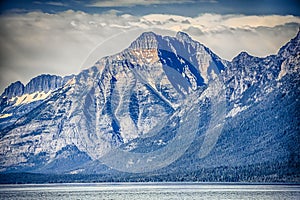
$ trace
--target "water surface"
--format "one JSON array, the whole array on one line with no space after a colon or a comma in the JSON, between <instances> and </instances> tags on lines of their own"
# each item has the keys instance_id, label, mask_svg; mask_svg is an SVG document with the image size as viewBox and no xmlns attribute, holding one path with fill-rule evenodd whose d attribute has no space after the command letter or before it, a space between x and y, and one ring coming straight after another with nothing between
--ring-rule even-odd
<instances>
[{"instance_id":1,"label":"water surface","mask_svg":"<svg viewBox=\"0 0 300 200\"><path fill-rule=\"evenodd\" d=\"M27 200L35 200L39 199L48 200L62 200L66 199L77 200L91 200L95 199L104 200L152 200L156 199L163 200L173 200L182 199L187 200L228 199L237 199L241 200L246 199L256 199L261 200L268 199L280 200L284 199L291 200L300 200L300 185L266 184L241 184L199 183L93 183L89 184L85 184L36 184L14 185L0 185L0 199Z\"/></svg>"}]
</instances>

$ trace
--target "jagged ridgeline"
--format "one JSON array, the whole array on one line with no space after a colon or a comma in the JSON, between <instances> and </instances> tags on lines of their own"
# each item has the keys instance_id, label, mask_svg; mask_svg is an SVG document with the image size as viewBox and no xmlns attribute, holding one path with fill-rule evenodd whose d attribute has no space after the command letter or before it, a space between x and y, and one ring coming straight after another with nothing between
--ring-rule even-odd
<instances>
[{"instance_id":1,"label":"jagged ridgeline","mask_svg":"<svg viewBox=\"0 0 300 200\"><path fill-rule=\"evenodd\" d=\"M279 50L277 54L262 58L254 57L243 51L231 61L223 60L209 49L182 32L178 32L176 37L160 36L150 31L142 34L125 50L117 54L102 58L92 67L72 76L62 77L51 75L41 75L32 79L26 86L18 81L6 88L0 98L0 158L1 182L40 182L57 181L61 182L80 181L254 181L268 182L272 181L299 182L300 108L299 102L300 90L300 67L299 34Z\"/></svg>"}]
</instances>

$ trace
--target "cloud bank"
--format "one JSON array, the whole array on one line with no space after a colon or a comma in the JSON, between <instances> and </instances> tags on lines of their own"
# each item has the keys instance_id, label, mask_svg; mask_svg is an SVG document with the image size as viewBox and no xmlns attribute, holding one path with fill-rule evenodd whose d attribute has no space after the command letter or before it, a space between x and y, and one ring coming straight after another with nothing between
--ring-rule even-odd
<instances>
[{"instance_id":1,"label":"cloud bank","mask_svg":"<svg viewBox=\"0 0 300 200\"><path fill-rule=\"evenodd\" d=\"M123 7L141 5L150 5L167 4L174 4L191 3L195 1L191 0L125 0L127 1L121 0L99 0L92 3L87 5L87 6L96 7ZM208 2L210 1L205 1Z\"/></svg>"},{"instance_id":2,"label":"cloud bank","mask_svg":"<svg viewBox=\"0 0 300 200\"><path fill-rule=\"evenodd\" d=\"M258 16L205 14L194 17L190 17L175 15L152 14L139 17L127 14L120 14L116 11L100 14L91 14L69 10L69 11L53 14L38 12L8 14L0 16L0 43L1 49L0 88L1 92L13 81L20 80L25 83L38 74L45 73L65 75L79 72L82 68L91 66L93 62L104 56L113 54L125 48L142 32L152 30L162 34L174 34L178 31L185 31L194 39L204 44L224 59L230 60L241 51L245 51L257 56L264 56L276 53L281 46L292 38L297 33L300 23L300 18L290 15L282 16L278 15Z\"/></svg>"}]
</instances>

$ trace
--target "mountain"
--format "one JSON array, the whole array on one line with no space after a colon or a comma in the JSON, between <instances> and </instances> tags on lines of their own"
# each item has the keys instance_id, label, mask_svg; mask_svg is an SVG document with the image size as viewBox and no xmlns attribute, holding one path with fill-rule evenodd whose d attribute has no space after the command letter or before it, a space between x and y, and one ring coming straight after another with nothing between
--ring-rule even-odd
<instances>
[{"instance_id":1,"label":"mountain","mask_svg":"<svg viewBox=\"0 0 300 200\"><path fill-rule=\"evenodd\" d=\"M72 76L67 76L63 78L58 76L53 75L49 75L43 74L32 79L27 85L23 85L20 81L13 83L5 89L0 98L0 112L3 114L0 114L0 130L7 126L12 125L17 119L21 117L25 114L28 113L40 104L53 92L58 89L62 87Z\"/></svg>"},{"instance_id":2,"label":"mountain","mask_svg":"<svg viewBox=\"0 0 300 200\"><path fill-rule=\"evenodd\" d=\"M1 144L0 149L0 167L3 177L10 173L75 174L85 176L97 173L101 181L160 180L237 181L299 181L299 129L300 125L299 100L299 34L279 50L278 54L260 58L242 52L230 62L223 60L206 47L183 32L178 32L175 37L161 36L150 31L139 36L129 47L118 54L102 58L93 66L76 75L65 77L42 75L33 79L25 86L19 82L11 84L1 96L0 117Z\"/></svg>"}]
</instances>

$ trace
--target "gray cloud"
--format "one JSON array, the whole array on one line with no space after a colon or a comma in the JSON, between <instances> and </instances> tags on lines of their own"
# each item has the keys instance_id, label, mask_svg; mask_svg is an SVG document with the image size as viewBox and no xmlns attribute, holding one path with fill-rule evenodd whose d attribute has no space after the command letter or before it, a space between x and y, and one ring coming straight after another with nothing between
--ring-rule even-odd
<instances>
[{"instance_id":1,"label":"gray cloud","mask_svg":"<svg viewBox=\"0 0 300 200\"><path fill-rule=\"evenodd\" d=\"M260 56L276 53L280 47L297 33L300 22L299 17L274 15L266 16L251 16L206 14L195 17L189 17L174 15L147 15L140 17L127 14L121 15L115 11L102 14L92 14L70 11L53 14L38 12L8 14L0 16L0 44L1 48L0 87L1 91L12 82L19 80L25 83L38 74L46 73L62 75L66 75L79 72L82 68L91 66L95 62L102 57L116 53L127 47L138 35L145 31L153 30L161 34L174 35L176 31L186 31L195 39L206 45L223 58L230 60L241 51L247 51L253 55Z\"/></svg>"}]
</instances>

